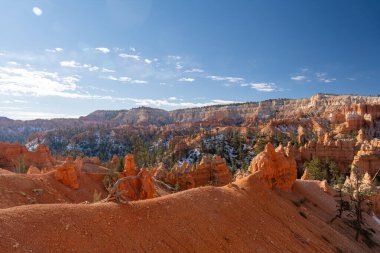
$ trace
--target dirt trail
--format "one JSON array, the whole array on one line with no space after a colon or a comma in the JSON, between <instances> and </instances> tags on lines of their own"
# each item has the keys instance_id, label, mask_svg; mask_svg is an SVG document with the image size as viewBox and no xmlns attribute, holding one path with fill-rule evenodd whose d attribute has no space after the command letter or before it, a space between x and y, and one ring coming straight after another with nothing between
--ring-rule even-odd
<instances>
[{"instance_id":1,"label":"dirt trail","mask_svg":"<svg viewBox=\"0 0 380 253\"><path fill-rule=\"evenodd\" d=\"M305 218L299 214L299 208L285 197L263 187L252 175L233 184L221 188L211 187L203 187L144 201L131 202L126 205L118 205L114 203L98 204L54 204L21 206L0 210L0 252L303 252L372 252L363 244L358 244L339 233L319 218L311 213ZM290 194L293 199L297 200L297 194Z\"/></svg>"}]
</instances>

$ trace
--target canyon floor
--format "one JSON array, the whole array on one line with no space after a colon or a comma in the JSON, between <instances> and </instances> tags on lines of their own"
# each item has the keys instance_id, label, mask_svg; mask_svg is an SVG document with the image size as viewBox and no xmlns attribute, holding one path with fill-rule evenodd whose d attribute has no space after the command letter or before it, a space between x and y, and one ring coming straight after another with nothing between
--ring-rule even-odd
<instances>
[{"instance_id":1,"label":"canyon floor","mask_svg":"<svg viewBox=\"0 0 380 253\"><path fill-rule=\"evenodd\" d=\"M35 176L31 175L5 174L0 176L1 185L6 182L25 187L13 193L9 190L8 194L15 194L19 197L4 198L4 192L0 194L2 205L0 212L0 252L378 252L379 247L368 248L363 242L354 242L354 231L339 218L332 224L327 223L335 214L335 202L330 192L324 192L319 181L305 181L297 180L294 184L291 192L267 189L253 174L222 187L201 187L148 200L132 201L127 204L105 203L77 203L89 197L96 184L91 182L90 178L81 178L89 192L79 192L72 195L73 190L49 190L49 174ZM39 203L46 204L20 205L28 198L24 195L32 195L34 187L40 187L43 180L45 187L40 194L47 198L39 197ZM371 217L365 216L369 225L375 232L373 240L380 245L380 228ZM71 201L79 204L51 203L60 201L65 202ZM57 183L54 179L50 183Z\"/></svg>"}]
</instances>

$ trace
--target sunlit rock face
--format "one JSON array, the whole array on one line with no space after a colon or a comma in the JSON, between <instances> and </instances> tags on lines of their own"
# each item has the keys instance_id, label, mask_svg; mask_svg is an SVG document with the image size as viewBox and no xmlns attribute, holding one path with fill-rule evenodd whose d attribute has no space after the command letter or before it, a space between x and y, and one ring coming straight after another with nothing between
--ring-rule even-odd
<instances>
[{"instance_id":1,"label":"sunlit rock face","mask_svg":"<svg viewBox=\"0 0 380 253\"><path fill-rule=\"evenodd\" d=\"M54 166L55 162L54 158L52 157L48 148L45 144L40 144L34 152L30 151L23 145L16 143L11 144L10 142L4 143L0 142L0 168L1 168L13 171L19 167L29 168L30 166L34 166L40 169L46 168L50 168Z\"/></svg>"},{"instance_id":2,"label":"sunlit rock face","mask_svg":"<svg viewBox=\"0 0 380 253\"><path fill-rule=\"evenodd\" d=\"M135 163L134 158L132 154L126 154L125 158L124 172L120 173L119 178L129 177L129 179L122 182L119 186L119 191L122 193L123 197L129 200L138 200L154 198L156 191L153 179L154 170L137 169Z\"/></svg>"},{"instance_id":3,"label":"sunlit rock face","mask_svg":"<svg viewBox=\"0 0 380 253\"><path fill-rule=\"evenodd\" d=\"M156 172L155 177L165 182L170 185L179 187L179 189L184 190L207 185L222 186L227 184L232 181L232 176L227 166L226 160L217 155L213 156L204 156L199 164L195 164L191 166L186 162L182 163L181 166L177 165L169 172L164 168L162 166L158 168Z\"/></svg>"},{"instance_id":4,"label":"sunlit rock face","mask_svg":"<svg viewBox=\"0 0 380 253\"><path fill-rule=\"evenodd\" d=\"M370 141L371 142L366 141L361 145L360 149L355 156L353 161L353 165L357 166L361 171L367 172L370 176L374 177L380 168L380 140L376 139L374 139Z\"/></svg>"},{"instance_id":5,"label":"sunlit rock face","mask_svg":"<svg viewBox=\"0 0 380 253\"><path fill-rule=\"evenodd\" d=\"M68 157L63 165L59 166L56 167L55 176L56 180L73 189L79 189L78 174L79 174L77 170L74 162L72 158Z\"/></svg>"},{"instance_id":6,"label":"sunlit rock face","mask_svg":"<svg viewBox=\"0 0 380 253\"><path fill-rule=\"evenodd\" d=\"M327 132L324 136L320 136L318 141L310 140L304 145L299 148L288 145L286 148L287 152L288 152L294 156L296 160L298 168L302 168L304 163L313 159L317 158L321 161L334 161L339 169L343 173L348 173L349 171L356 152L355 143L353 140L334 140Z\"/></svg>"},{"instance_id":7,"label":"sunlit rock face","mask_svg":"<svg viewBox=\"0 0 380 253\"><path fill-rule=\"evenodd\" d=\"M265 150L255 157L252 161L250 167L250 171L269 188L277 188L286 191L290 191L297 177L297 173L296 162L294 157L287 155L284 149L281 145L276 149L274 148L272 144L268 143L265 148Z\"/></svg>"}]
</instances>

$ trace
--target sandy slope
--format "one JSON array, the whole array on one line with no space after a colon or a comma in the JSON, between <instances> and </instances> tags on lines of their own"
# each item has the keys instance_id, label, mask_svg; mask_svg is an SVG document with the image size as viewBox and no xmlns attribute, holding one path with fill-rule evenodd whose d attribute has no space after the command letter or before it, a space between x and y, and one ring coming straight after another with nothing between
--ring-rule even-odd
<instances>
[{"instance_id":1,"label":"sandy slope","mask_svg":"<svg viewBox=\"0 0 380 253\"><path fill-rule=\"evenodd\" d=\"M81 173L79 179L80 189L76 190L73 190L57 181L54 177L54 172L50 172L45 174L28 175L24 174L0 174L0 208L5 208L36 203L44 204L51 203L78 203L86 201L92 202L94 197L94 192L101 193L104 198L106 193L102 184L96 174Z\"/></svg>"},{"instance_id":2,"label":"sandy slope","mask_svg":"<svg viewBox=\"0 0 380 253\"><path fill-rule=\"evenodd\" d=\"M56 204L23 206L4 209L0 210L0 252L7 252L365 252L369 251L365 245L355 243L332 228L311 212L306 219L299 214L299 209L304 207L298 207L289 200L297 201L297 193L280 196L275 192L263 188L251 175L235 184L220 188L210 187L202 187L145 201L131 202L127 205L118 205L114 203L98 204Z\"/></svg>"}]
</instances>

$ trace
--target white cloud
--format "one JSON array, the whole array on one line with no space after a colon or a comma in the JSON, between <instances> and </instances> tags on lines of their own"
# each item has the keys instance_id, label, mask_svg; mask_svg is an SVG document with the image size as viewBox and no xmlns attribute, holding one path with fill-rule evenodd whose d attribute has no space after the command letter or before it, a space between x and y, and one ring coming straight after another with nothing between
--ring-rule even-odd
<instances>
[{"instance_id":1,"label":"white cloud","mask_svg":"<svg viewBox=\"0 0 380 253\"><path fill-rule=\"evenodd\" d=\"M80 99L112 100L112 96L100 95L94 95L87 93L83 94L78 92L79 88L77 84L80 80L81 77L76 75L66 76L62 76L57 73L53 72L40 71L31 69L27 69L19 67L0 67L0 94L4 95L15 96L42 97L56 97Z\"/></svg>"},{"instance_id":2,"label":"white cloud","mask_svg":"<svg viewBox=\"0 0 380 253\"><path fill-rule=\"evenodd\" d=\"M33 10L33 13L37 16L41 16L42 14L42 10L38 7L33 7L32 12Z\"/></svg>"},{"instance_id":3,"label":"white cloud","mask_svg":"<svg viewBox=\"0 0 380 253\"><path fill-rule=\"evenodd\" d=\"M126 76L122 77L107 76L107 77L105 78L110 80L124 82L134 84L144 84L148 83L147 81L143 80L132 79L132 78Z\"/></svg>"},{"instance_id":4,"label":"white cloud","mask_svg":"<svg viewBox=\"0 0 380 253\"><path fill-rule=\"evenodd\" d=\"M72 60L73 61L61 61L60 64L62 67L75 68L87 68L91 66L86 64L83 65L77 62Z\"/></svg>"},{"instance_id":5,"label":"white cloud","mask_svg":"<svg viewBox=\"0 0 380 253\"><path fill-rule=\"evenodd\" d=\"M315 73L316 76L319 82L328 83L330 83L336 80L336 78L329 78L327 77L327 73Z\"/></svg>"},{"instance_id":6,"label":"white cloud","mask_svg":"<svg viewBox=\"0 0 380 253\"><path fill-rule=\"evenodd\" d=\"M119 54L120 57L125 58L133 59L137 61L141 60L140 59L140 56L136 55L134 55L122 53L123 54Z\"/></svg>"},{"instance_id":7,"label":"white cloud","mask_svg":"<svg viewBox=\"0 0 380 253\"><path fill-rule=\"evenodd\" d=\"M293 76L292 75L291 80L298 81L302 81L306 79L306 76L300 75L296 75L298 76Z\"/></svg>"},{"instance_id":8,"label":"white cloud","mask_svg":"<svg viewBox=\"0 0 380 253\"><path fill-rule=\"evenodd\" d=\"M21 100L15 99L13 100L5 100L0 103L7 104L16 104L14 103L22 104L26 104L29 102L25 100Z\"/></svg>"},{"instance_id":9,"label":"white cloud","mask_svg":"<svg viewBox=\"0 0 380 253\"><path fill-rule=\"evenodd\" d=\"M103 47L99 47L94 49L105 54L109 53L110 51L110 49Z\"/></svg>"},{"instance_id":10,"label":"white cloud","mask_svg":"<svg viewBox=\"0 0 380 253\"><path fill-rule=\"evenodd\" d=\"M55 53L64 51L64 49L58 47L58 48L49 49L45 49L46 52L51 53Z\"/></svg>"},{"instance_id":11,"label":"white cloud","mask_svg":"<svg viewBox=\"0 0 380 253\"><path fill-rule=\"evenodd\" d=\"M207 76L207 78L212 80L215 81L226 81L232 83L240 83L244 81L244 79L239 77L232 77L216 76Z\"/></svg>"},{"instance_id":12,"label":"white cloud","mask_svg":"<svg viewBox=\"0 0 380 253\"><path fill-rule=\"evenodd\" d=\"M1 115L12 119L21 120L43 119L64 118L77 118L81 115L69 115L61 113L45 112L40 112L20 110L20 108L14 108L11 110L6 110L0 107L0 113Z\"/></svg>"},{"instance_id":13,"label":"white cloud","mask_svg":"<svg viewBox=\"0 0 380 253\"><path fill-rule=\"evenodd\" d=\"M193 69L185 70L184 73L203 73L204 71L204 70L197 68L191 68Z\"/></svg>"},{"instance_id":14,"label":"white cloud","mask_svg":"<svg viewBox=\"0 0 380 253\"><path fill-rule=\"evenodd\" d=\"M72 60L73 61L61 61L60 64L61 67L71 68L86 69L91 72L99 70L100 68L96 66L89 64L82 64Z\"/></svg>"},{"instance_id":15,"label":"white cloud","mask_svg":"<svg viewBox=\"0 0 380 253\"><path fill-rule=\"evenodd\" d=\"M7 63L8 65L19 66L20 64L14 61L8 61Z\"/></svg>"},{"instance_id":16,"label":"white cloud","mask_svg":"<svg viewBox=\"0 0 380 253\"><path fill-rule=\"evenodd\" d=\"M114 73L115 71L110 69L104 68L103 67L101 71L104 73Z\"/></svg>"},{"instance_id":17,"label":"white cloud","mask_svg":"<svg viewBox=\"0 0 380 253\"><path fill-rule=\"evenodd\" d=\"M160 107L169 107L182 108L197 107L201 107L213 105L229 104L234 103L239 103L241 102L218 99L216 99L206 102L202 103L184 102L173 102L173 100L169 101L164 99L146 99L130 98L126 98L126 100L134 102L137 106L141 106Z\"/></svg>"},{"instance_id":18,"label":"white cloud","mask_svg":"<svg viewBox=\"0 0 380 253\"><path fill-rule=\"evenodd\" d=\"M129 47L129 50L133 52L136 52L136 48L133 47Z\"/></svg>"},{"instance_id":19,"label":"white cloud","mask_svg":"<svg viewBox=\"0 0 380 253\"><path fill-rule=\"evenodd\" d=\"M177 55L168 55L168 57L169 59L178 60L182 59L182 57Z\"/></svg>"},{"instance_id":20,"label":"white cloud","mask_svg":"<svg viewBox=\"0 0 380 253\"><path fill-rule=\"evenodd\" d=\"M144 59L144 62L148 64L151 64L153 61L149 59Z\"/></svg>"},{"instance_id":21,"label":"white cloud","mask_svg":"<svg viewBox=\"0 0 380 253\"><path fill-rule=\"evenodd\" d=\"M99 67L95 66L92 66L87 69L91 72L99 70Z\"/></svg>"},{"instance_id":22,"label":"white cloud","mask_svg":"<svg viewBox=\"0 0 380 253\"><path fill-rule=\"evenodd\" d=\"M264 82L260 83L256 83L242 84L243 87L249 86L253 89L258 90L256 91L268 92L272 92L278 90L277 86L273 83L267 83Z\"/></svg>"},{"instance_id":23,"label":"white cloud","mask_svg":"<svg viewBox=\"0 0 380 253\"><path fill-rule=\"evenodd\" d=\"M39 97L44 96L77 97L78 94L71 93L77 89L77 83L79 80L79 76L61 76L53 72L39 71L21 68L19 67L0 67L0 92L1 94L17 96L22 95L35 96Z\"/></svg>"},{"instance_id":24,"label":"white cloud","mask_svg":"<svg viewBox=\"0 0 380 253\"><path fill-rule=\"evenodd\" d=\"M173 101L178 100L178 98L174 97L169 97L168 100L172 100Z\"/></svg>"},{"instance_id":25,"label":"white cloud","mask_svg":"<svg viewBox=\"0 0 380 253\"><path fill-rule=\"evenodd\" d=\"M196 80L193 78L188 78L185 77L178 79L178 81L183 82L193 82Z\"/></svg>"}]
</instances>

